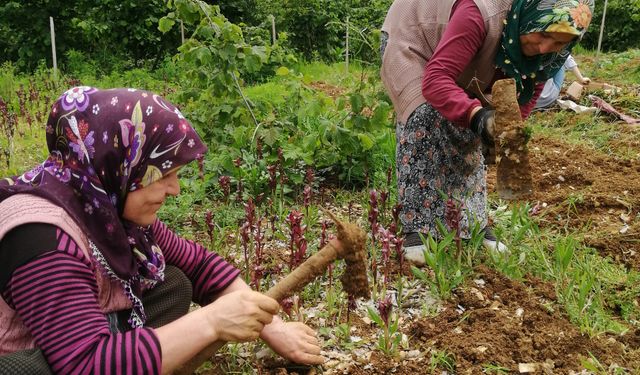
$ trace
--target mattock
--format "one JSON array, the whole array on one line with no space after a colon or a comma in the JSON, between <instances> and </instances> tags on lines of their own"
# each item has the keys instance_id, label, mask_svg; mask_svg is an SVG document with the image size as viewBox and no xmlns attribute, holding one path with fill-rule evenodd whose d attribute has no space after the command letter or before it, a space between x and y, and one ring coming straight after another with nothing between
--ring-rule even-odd
<instances>
[{"instance_id":1,"label":"mattock","mask_svg":"<svg viewBox=\"0 0 640 375\"><path fill-rule=\"evenodd\" d=\"M341 278L342 285L345 292L354 297L371 298L366 270L366 235L364 231L354 224L341 222L331 212L325 211L336 224L338 233L337 237L342 245L341 249L337 249L330 243L325 246L292 271L284 278L268 290L265 294L279 302L304 288L308 284L316 278L324 274L328 266L338 259L345 259L346 268ZM227 342L223 341L216 341L196 355L173 373L177 375L190 375L203 363L214 355Z\"/></svg>"},{"instance_id":2,"label":"mattock","mask_svg":"<svg viewBox=\"0 0 640 375\"><path fill-rule=\"evenodd\" d=\"M503 79L495 82L492 89L492 100L495 107L495 143L497 171L497 181L496 188L499 198L508 200L522 199L531 195L533 191L533 185L524 125L517 99L516 92L515 79Z\"/></svg>"}]
</instances>

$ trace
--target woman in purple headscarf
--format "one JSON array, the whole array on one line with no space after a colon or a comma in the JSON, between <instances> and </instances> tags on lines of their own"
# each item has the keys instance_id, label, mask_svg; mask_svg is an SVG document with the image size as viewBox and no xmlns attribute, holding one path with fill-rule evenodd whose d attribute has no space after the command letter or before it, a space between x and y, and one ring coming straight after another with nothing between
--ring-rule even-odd
<instances>
[{"instance_id":1,"label":"woman in purple headscarf","mask_svg":"<svg viewBox=\"0 0 640 375\"><path fill-rule=\"evenodd\" d=\"M175 106L151 92L132 89L99 90L91 87L76 87L65 92L52 107L46 128L50 156L41 164L22 175L0 181L0 346L0 373L98 373L133 374L170 373L206 346L217 340L239 342L262 338L279 354L295 362L315 364L323 362L314 330L301 323L285 323L275 315L279 307L275 300L253 291L238 277L239 271L218 256L196 243L180 238L157 219L156 214L167 197L179 194L178 169L205 154L206 148L190 124ZM191 300L204 307L188 313Z\"/></svg>"}]
</instances>

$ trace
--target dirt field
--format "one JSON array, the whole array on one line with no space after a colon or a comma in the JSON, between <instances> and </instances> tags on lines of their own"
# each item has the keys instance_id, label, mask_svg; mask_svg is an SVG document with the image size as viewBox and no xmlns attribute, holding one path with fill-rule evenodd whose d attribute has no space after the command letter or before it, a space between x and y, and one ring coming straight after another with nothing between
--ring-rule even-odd
<instances>
[{"instance_id":1,"label":"dirt field","mask_svg":"<svg viewBox=\"0 0 640 375\"><path fill-rule=\"evenodd\" d=\"M322 373L333 374L440 374L444 369L456 374L515 373L524 370L547 374L582 374L583 365L592 355L609 374L618 366L632 374L640 370L640 330L628 332L624 335L603 335L591 338L581 334L578 329L559 308L553 286L530 276L520 281L511 280L482 265L473 277L455 291L453 296L439 307L438 313L426 319L409 302L401 311L400 331L405 333L410 348L395 358L386 357L374 348L381 331L368 319L364 307L351 316L351 335L365 343L352 350L328 345L325 354L329 360L323 369L289 366L272 359L255 361L253 365L258 373L283 374L289 373L308 374ZM540 226L554 229L571 228L585 234L584 241L603 255L634 269L640 269L640 220L638 215L640 204L640 159L627 160L606 155L584 146L577 146L558 139L537 136L529 143L535 193L531 200L532 205L538 204L537 222ZM448 354L437 368L430 367L433 359L439 352ZM495 167L489 167L488 183L491 192L495 185ZM322 326L323 322L311 316L307 322L313 326ZM424 296L418 291L413 297L416 306ZM203 373L208 374L221 373L220 369L212 368ZM569 207L568 197L574 197L573 206ZM627 142L621 147L637 147ZM219 355L218 359L224 363L226 358ZM447 358L453 367L447 369ZM406 266L403 273L411 275ZM283 255L271 254L283 260ZM631 135L637 130L628 128Z\"/></svg>"}]
</instances>

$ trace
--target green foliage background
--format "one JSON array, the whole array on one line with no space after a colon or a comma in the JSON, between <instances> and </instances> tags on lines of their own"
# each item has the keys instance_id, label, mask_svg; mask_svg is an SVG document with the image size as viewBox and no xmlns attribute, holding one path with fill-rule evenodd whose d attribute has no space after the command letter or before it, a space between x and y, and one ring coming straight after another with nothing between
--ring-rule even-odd
<instances>
[{"instance_id":1,"label":"green foliage background","mask_svg":"<svg viewBox=\"0 0 640 375\"><path fill-rule=\"evenodd\" d=\"M54 17L56 28L56 43L60 65L73 65L83 58L89 58L95 62L92 69L102 72L142 66L146 63L155 68L161 60L174 54L180 43L180 31L177 27L163 35L158 29L158 21L169 12L167 5L173 2L166 0L80 0L73 2L54 0L9 0L0 4L0 62L9 61L15 62L21 71L32 71L42 62L51 67L51 50L49 28L49 17ZM247 41L263 44L271 40L271 16L275 17L276 28L283 39L281 45L291 49L305 60L320 59L327 62L344 60L346 20L349 19L351 58L370 63L377 61L378 31L393 0L231 0L222 2L206 2L219 5L222 14L232 23L240 26ZM609 0L602 50L606 51L619 51L640 47L640 0ZM586 49L596 49L604 1L596 1L596 9L591 26L582 43ZM187 29L188 38L193 30Z\"/></svg>"},{"instance_id":2,"label":"green foliage background","mask_svg":"<svg viewBox=\"0 0 640 375\"><path fill-rule=\"evenodd\" d=\"M630 48L640 48L640 0L609 0L607 5L603 38L601 47L603 51L614 51L619 52L624 51ZM604 7L604 0L598 0L595 5L595 10L593 19L588 31L581 43L584 48L596 50Z\"/></svg>"},{"instance_id":3,"label":"green foliage background","mask_svg":"<svg viewBox=\"0 0 640 375\"><path fill-rule=\"evenodd\" d=\"M79 51L84 58L89 58L97 61L96 67L100 70L109 71L124 60L130 65L139 66L143 60L158 61L168 54L173 54L180 43L180 35L178 30L164 36L158 29L158 20L168 12L164 0L78 0L73 2L56 0L21 0L19 1L4 1L0 8L0 61L13 61L23 70L32 70L42 61L46 61L47 66L52 66L49 17L53 17L55 23L57 56L61 66L66 62L65 56L71 51Z\"/></svg>"}]
</instances>

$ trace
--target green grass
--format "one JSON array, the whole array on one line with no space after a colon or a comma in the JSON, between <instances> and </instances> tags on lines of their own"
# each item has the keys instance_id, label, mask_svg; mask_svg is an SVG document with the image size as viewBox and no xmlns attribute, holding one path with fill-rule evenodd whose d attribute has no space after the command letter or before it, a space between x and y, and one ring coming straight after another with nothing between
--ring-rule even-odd
<instances>
[{"instance_id":1,"label":"green grass","mask_svg":"<svg viewBox=\"0 0 640 375\"><path fill-rule=\"evenodd\" d=\"M578 233L573 236L562 233L557 233L549 229L540 229L532 223L525 210L516 208L498 213L496 224L496 233L502 233L512 253L505 263L493 262L497 270L515 269L521 272L506 275L517 278L524 277L527 273L553 283L560 303L572 322L578 326L582 332L594 336L604 332L621 333L625 332L634 326L640 310L632 296L638 291L637 281L640 275L637 270L629 270L607 258L601 256L594 250L587 247L572 237L578 238L582 235ZM522 242L516 243L512 241L513 236L523 225L529 228ZM619 311L623 311L622 317Z\"/></svg>"},{"instance_id":2,"label":"green grass","mask_svg":"<svg viewBox=\"0 0 640 375\"><path fill-rule=\"evenodd\" d=\"M329 65L325 63L316 61L298 66L296 69L303 75L303 81L306 83L310 83L316 81L322 81L335 86L345 87L352 86L360 80L360 76L365 70L363 67L356 63L350 63L348 73L344 62L334 63Z\"/></svg>"},{"instance_id":3,"label":"green grass","mask_svg":"<svg viewBox=\"0 0 640 375\"><path fill-rule=\"evenodd\" d=\"M533 113L526 122L533 130L533 134L549 138L555 138L570 144L594 149L604 154L617 157L626 160L635 160L640 158L640 151L635 147L640 132L640 128L630 130L619 122L612 122L609 117L585 113L577 114L570 111L559 111L544 113ZM620 144L627 145L620 148Z\"/></svg>"}]
</instances>

